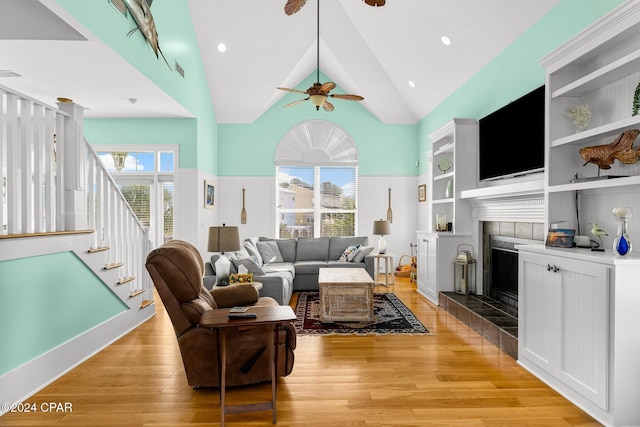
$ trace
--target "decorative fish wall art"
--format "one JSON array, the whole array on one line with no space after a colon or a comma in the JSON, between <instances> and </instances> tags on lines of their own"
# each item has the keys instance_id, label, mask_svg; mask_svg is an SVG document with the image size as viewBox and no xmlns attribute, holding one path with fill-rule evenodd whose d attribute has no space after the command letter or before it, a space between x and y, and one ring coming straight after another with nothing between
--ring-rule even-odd
<instances>
[{"instance_id":1,"label":"decorative fish wall art","mask_svg":"<svg viewBox=\"0 0 640 427\"><path fill-rule=\"evenodd\" d=\"M137 26L127 34L129 36L138 30L142 33L145 38L152 48L157 58L161 55L168 67L172 70L172 69L161 50L159 45L158 36L154 20L150 8L150 6L153 0L111 0L115 7L122 11L126 8L133 18Z\"/></svg>"}]
</instances>

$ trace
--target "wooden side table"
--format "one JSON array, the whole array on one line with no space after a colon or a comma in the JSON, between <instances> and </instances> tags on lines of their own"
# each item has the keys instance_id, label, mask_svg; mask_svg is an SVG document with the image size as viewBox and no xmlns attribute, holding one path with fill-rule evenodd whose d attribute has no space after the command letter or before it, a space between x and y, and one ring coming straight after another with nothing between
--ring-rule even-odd
<instances>
[{"instance_id":1,"label":"wooden side table","mask_svg":"<svg viewBox=\"0 0 640 427\"><path fill-rule=\"evenodd\" d=\"M201 316L200 327L217 329L219 333L218 349L220 356L219 373L220 387L221 426L224 427L226 414L240 413L267 410L272 410L273 418L271 423L276 424L277 363L278 346L276 330L279 324L295 320L296 316L291 307L287 306L251 306L245 313L255 313L257 318L238 318L232 319L228 317L230 308L207 311ZM260 325L271 325L269 339L272 344L270 351L270 357L272 392L272 401L228 406L225 401L226 395L226 374L227 354L226 329Z\"/></svg>"},{"instance_id":2,"label":"wooden side table","mask_svg":"<svg viewBox=\"0 0 640 427\"><path fill-rule=\"evenodd\" d=\"M394 269L393 266L395 254L387 253L383 254L372 254L374 257L374 276L375 274L374 280L376 284L379 283L384 285L388 287L390 285L394 285L395 283ZM380 274L380 260L382 260L384 264L385 270L385 282L377 281L377 279ZM391 280L389 280L389 275L391 276Z\"/></svg>"},{"instance_id":3,"label":"wooden side table","mask_svg":"<svg viewBox=\"0 0 640 427\"><path fill-rule=\"evenodd\" d=\"M257 290L258 290L262 289L263 285L261 282L254 281L254 282L243 283L241 284L235 283L223 286L217 285L213 285L212 289L231 286L250 285L252 286Z\"/></svg>"}]
</instances>

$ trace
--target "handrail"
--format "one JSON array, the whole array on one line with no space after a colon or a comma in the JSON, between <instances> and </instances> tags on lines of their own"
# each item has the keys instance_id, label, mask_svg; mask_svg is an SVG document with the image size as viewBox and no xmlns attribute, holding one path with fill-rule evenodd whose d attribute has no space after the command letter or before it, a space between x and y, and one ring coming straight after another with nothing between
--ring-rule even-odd
<instances>
[{"instance_id":1,"label":"handrail","mask_svg":"<svg viewBox=\"0 0 640 427\"><path fill-rule=\"evenodd\" d=\"M126 200L117 183L113 177L104 166L97 153L93 147L85 140L89 155L93 156L94 160L99 164L102 169L106 174L107 178L113 186L114 190L118 193L122 200ZM140 222L137 216L129 204L127 202L127 207L129 211L134 217L138 225L139 226L144 229L145 226Z\"/></svg>"},{"instance_id":2,"label":"handrail","mask_svg":"<svg viewBox=\"0 0 640 427\"><path fill-rule=\"evenodd\" d=\"M96 231L92 229L90 230L74 230L60 231L44 232L28 233L16 234L0 235L0 240L3 239L24 238L35 237L58 236L63 235L86 234L90 234Z\"/></svg>"},{"instance_id":3,"label":"handrail","mask_svg":"<svg viewBox=\"0 0 640 427\"><path fill-rule=\"evenodd\" d=\"M141 289L152 289L144 264L146 255L154 243L150 241L149 229L141 223L113 178L102 163L95 150L82 134L83 108L73 103L60 103L58 108L48 105L0 84L0 165L7 166L0 169L0 185L6 186L6 198L0 199L0 240L93 232L93 247L86 248L89 254L101 249L105 265L119 265L117 285L129 282L132 294ZM125 302L131 303L129 296Z\"/></svg>"},{"instance_id":4,"label":"handrail","mask_svg":"<svg viewBox=\"0 0 640 427\"><path fill-rule=\"evenodd\" d=\"M50 105L45 103L30 96L3 85L0 83L0 91L13 94L21 98L43 106L53 110L56 110L58 113L68 117L71 117L67 113L59 109L55 106Z\"/></svg>"}]
</instances>

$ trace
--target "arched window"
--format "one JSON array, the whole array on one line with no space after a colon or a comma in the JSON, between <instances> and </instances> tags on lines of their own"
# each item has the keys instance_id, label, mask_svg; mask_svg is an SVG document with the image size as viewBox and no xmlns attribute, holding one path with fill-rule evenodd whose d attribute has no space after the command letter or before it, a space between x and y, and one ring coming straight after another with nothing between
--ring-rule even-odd
<instances>
[{"instance_id":1,"label":"arched window","mask_svg":"<svg viewBox=\"0 0 640 427\"><path fill-rule=\"evenodd\" d=\"M277 233L280 238L297 237L354 236L357 228L358 172L357 166L358 154L357 148L349 134L340 127L331 122L320 120L311 120L299 124L290 129L284 136L277 147L275 158L277 187L276 196L278 201L276 205Z\"/></svg>"}]
</instances>

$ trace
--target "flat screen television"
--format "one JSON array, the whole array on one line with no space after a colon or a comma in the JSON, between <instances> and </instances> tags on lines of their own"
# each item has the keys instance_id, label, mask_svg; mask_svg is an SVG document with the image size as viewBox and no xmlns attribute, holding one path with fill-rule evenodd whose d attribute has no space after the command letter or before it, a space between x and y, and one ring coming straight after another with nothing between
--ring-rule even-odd
<instances>
[{"instance_id":1,"label":"flat screen television","mask_svg":"<svg viewBox=\"0 0 640 427\"><path fill-rule=\"evenodd\" d=\"M544 143L545 115L544 100L545 88L541 86L479 120L479 179L482 181L519 176L544 170Z\"/></svg>"}]
</instances>

